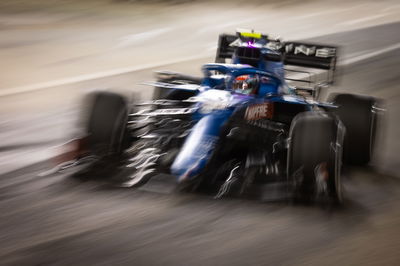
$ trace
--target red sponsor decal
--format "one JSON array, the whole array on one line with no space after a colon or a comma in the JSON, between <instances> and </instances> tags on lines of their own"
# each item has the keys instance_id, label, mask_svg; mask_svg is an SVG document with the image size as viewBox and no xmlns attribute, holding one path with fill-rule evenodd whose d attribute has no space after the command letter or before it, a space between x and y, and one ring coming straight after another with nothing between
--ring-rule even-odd
<instances>
[{"instance_id":1,"label":"red sponsor decal","mask_svg":"<svg viewBox=\"0 0 400 266\"><path fill-rule=\"evenodd\" d=\"M245 119L248 120L257 120L265 118L270 119L273 117L273 104L271 103L265 103L261 104L258 104L247 107L245 114Z\"/></svg>"}]
</instances>

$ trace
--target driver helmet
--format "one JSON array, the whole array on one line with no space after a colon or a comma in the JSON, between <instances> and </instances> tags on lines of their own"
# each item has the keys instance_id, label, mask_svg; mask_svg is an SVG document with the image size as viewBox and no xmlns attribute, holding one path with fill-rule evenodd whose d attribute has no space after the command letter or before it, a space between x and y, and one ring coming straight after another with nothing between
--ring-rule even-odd
<instances>
[{"instance_id":1,"label":"driver helmet","mask_svg":"<svg viewBox=\"0 0 400 266\"><path fill-rule=\"evenodd\" d=\"M247 95L252 95L257 93L259 85L258 78L256 75L242 75L237 77L236 77L233 83L233 90L237 93Z\"/></svg>"}]
</instances>

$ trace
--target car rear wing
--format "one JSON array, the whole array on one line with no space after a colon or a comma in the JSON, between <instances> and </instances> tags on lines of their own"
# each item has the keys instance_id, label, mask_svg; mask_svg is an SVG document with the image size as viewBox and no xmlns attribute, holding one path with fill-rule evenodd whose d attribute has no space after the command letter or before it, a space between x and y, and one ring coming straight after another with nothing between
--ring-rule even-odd
<instances>
[{"instance_id":1,"label":"car rear wing","mask_svg":"<svg viewBox=\"0 0 400 266\"><path fill-rule=\"evenodd\" d=\"M324 45L311 43L295 42L284 42L282 49L283 59L285 66L295 66L297 67L324 70L326 75L323 83L328 84L332 84L334 81L334 76L336 68L337 54L338 48L334 46Z\"/></svg>"},{"instance_id":2,"label":"car rear wing","mask_svg":"<svg viewBox=\"0 0 400 266\"><path fill-rule=\"evenodd\" d=\"M268 40L266 36L262 35L268 42L264 47L276 50L280 52L281 56L280 60L282 60L286 66L292 66L324 70L327 72L325 83L332 84L334 80L334 73L336 68L337 54L338 48L334 46L302 42L281 42L278 40ZM226 58L232 58L235 52L235 46L233 45L238 39L238 35L222 34L219 37L216 58L216 63L224 63Z\"/></svg>"},{"instance_id":3,"label":"car rear wing","mask_svg":"<svg viewBox=\"0 0 400 266\"><path fill-rule=\"evenodd\" d=\"M317 44L310 43L294 42L285 42L282 49L282 53L284 56L284 61L285 65L291 65L303 67L322 69L326 70L335 69L337 56L337 47Z\"/></svg>"}]
</instances>

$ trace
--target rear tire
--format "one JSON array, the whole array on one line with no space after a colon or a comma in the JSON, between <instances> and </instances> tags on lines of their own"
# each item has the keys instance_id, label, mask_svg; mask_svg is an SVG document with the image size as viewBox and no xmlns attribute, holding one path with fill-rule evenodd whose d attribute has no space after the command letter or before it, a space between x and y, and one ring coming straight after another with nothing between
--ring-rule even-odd
<instances>
[{"instance_id":1,"label":"rear tire","mask_svg":"<svg viewBox=\"0 0 400 266\"><path fill-rule=\"evenodd\" d=\"M342 201L341 177L340 176L342 151L341 146L344 132L341 124L331 117L323 113L305 112L296 116L292 123L290 132L290 136L287 165L287 173L289 183L293 184L293 195L295 199L300 199L308 201L326 201L338 203Z\"/></svg>"},{"instance_id":2,"label":"rear tire","mask_svg":"<svg viewBox=\"0 0 400 266\"><path fill-rule=\"evenodd\" d=\"M343 157L345 163L359 165L364 165L369 163L372 157L373 148L375 140L376 130L376 117L373 111L373 107L376 101L373 97L363 96L348 94L337 94L330 97L332 102L339 107L334 111L346 128L346 135L344 141L344 151Z\"/></svg>"}]
</instances>

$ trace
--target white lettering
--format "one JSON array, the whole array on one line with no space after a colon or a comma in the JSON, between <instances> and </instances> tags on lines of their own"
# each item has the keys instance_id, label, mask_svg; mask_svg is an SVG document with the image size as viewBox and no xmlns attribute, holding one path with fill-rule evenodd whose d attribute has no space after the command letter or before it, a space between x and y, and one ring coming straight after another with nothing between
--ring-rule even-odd
<instances>
[{"instance_id":1,"label":"white lettering","mask_svg":"<svg viewBox=\"0 0 400 266\"><path fill-rule=\"evenodd\" d=\"M264 118L271 118L272 114L272 110L269 104L257 104L259 105L254 105L247 108L245 114L245 119L248 120L256 120Z\"/></svg>"},{"instance_id":2,"label":"white lettering","mask_svg":"<svg viewBox=\"0 0 400 266\"><path fill-rule=\"evenodd\" d=\"M293 44L288 44L290 45L286 45L285 48L285 52L288 53L292 51L293 49Z\"/></svg>"},{"instance_id":3,"label":"white lettering","mask_svg":"<svg viewBox=\"0 0 400 266\"><path fill-rule=\"evenodd\" d=\"M317 49L316 52L315 56L318 57L322 57L324 58L331 57L335 56L336 50L335 48L319 48L321 49Z\"/></svg>"},{"instance_id":4,"label":"white lettering","mask_svg":"<svg viewBox=\"0 0 400 266\"><path fill-rule=\"evenodd\" d=\"M307 47L303 45L300 45L295 47L294 54L298 54L300 53L304 54L308 56L309 55L314 55L316 50L316 47L315 46L311 47Z\"/></svg>"}]
</instances>

